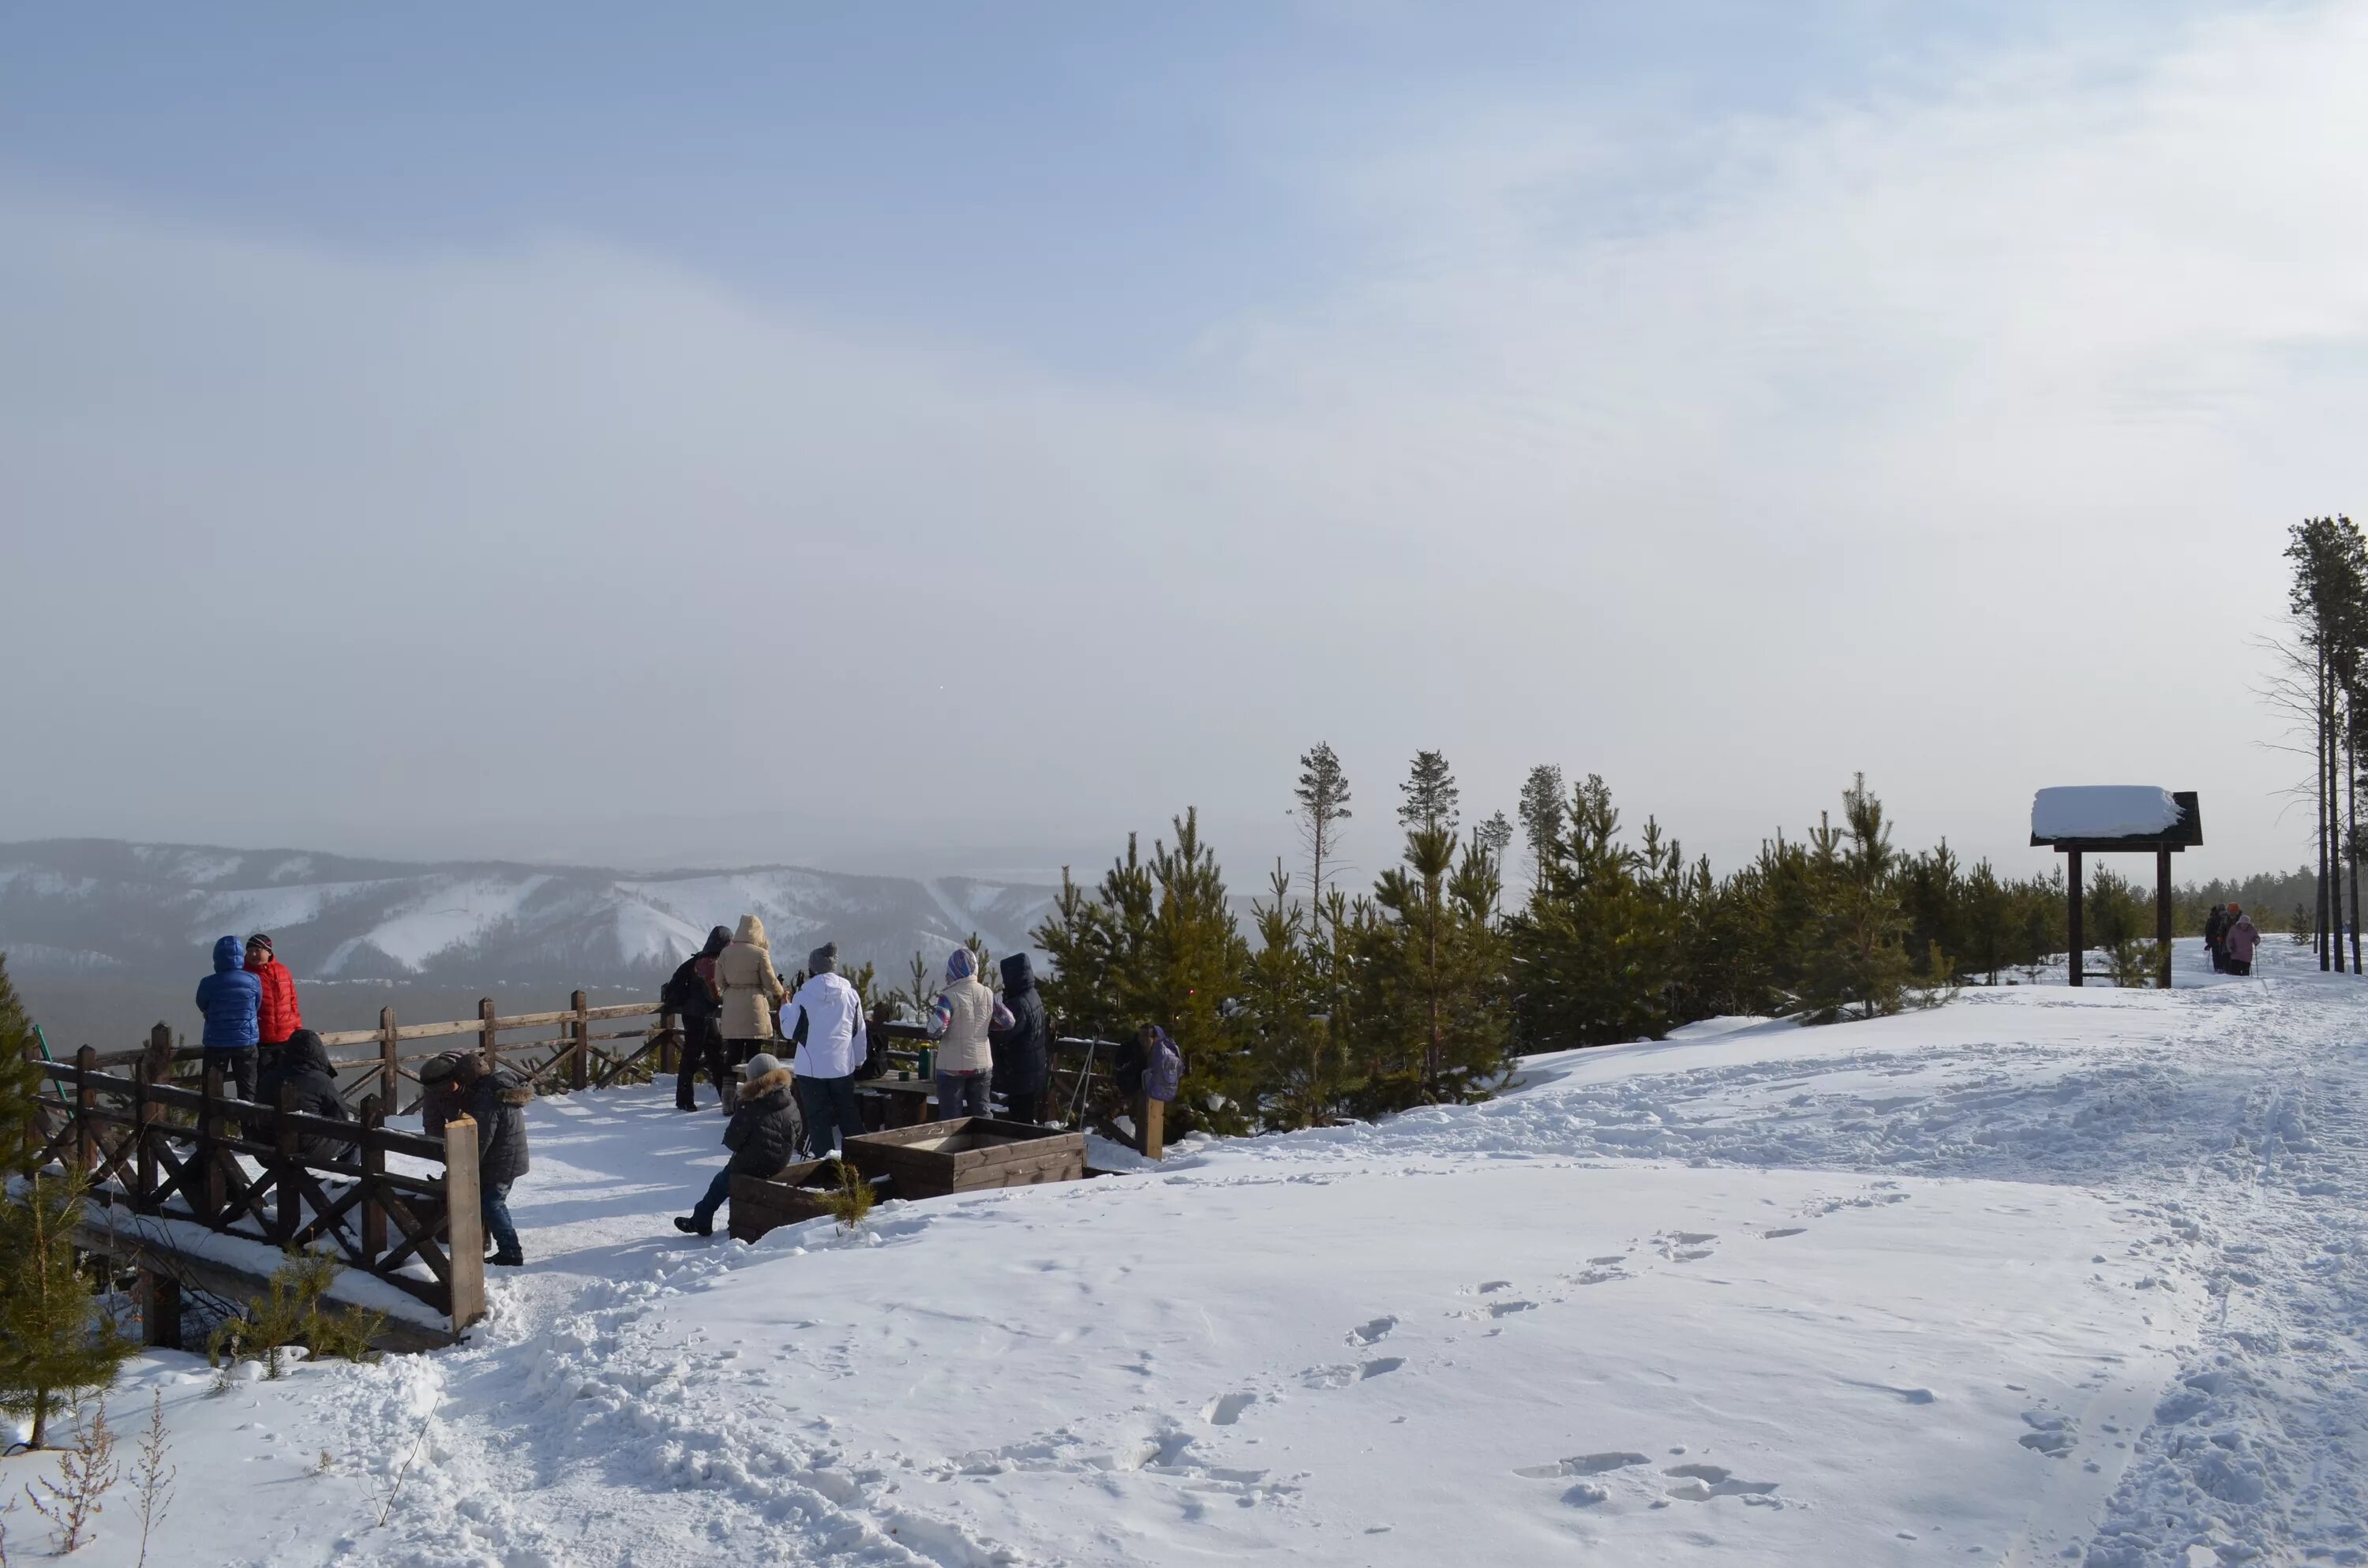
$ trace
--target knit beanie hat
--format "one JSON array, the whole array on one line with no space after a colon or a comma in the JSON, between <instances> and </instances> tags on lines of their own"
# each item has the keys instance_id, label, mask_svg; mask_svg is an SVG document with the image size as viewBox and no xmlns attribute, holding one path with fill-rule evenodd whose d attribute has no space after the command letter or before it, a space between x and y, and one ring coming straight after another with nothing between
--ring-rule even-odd
<instances>
[{"instance_id":1,"label":"knit beanie hat","mask_svg":"<svg viewBox=\"0 0 2368 1568\"><path fill-rule=\"evenodd\" d=\"M781 1062L769 1052L761 1052L749 1059L745 1067L746 1083L753 1084L783 1067Z\"/></svg>"},{"instance_id":2,"label":"knit beanie hat","mask_svg":"<svg viewBox=\"0 0 2368 1568\"><path fill-rule=\"evenodd\" d=\"M836 972L837 961L837 949L834 941L812 950L809 957L808 970L810 974L818 976Z\"/></svg>"}]
</instances>

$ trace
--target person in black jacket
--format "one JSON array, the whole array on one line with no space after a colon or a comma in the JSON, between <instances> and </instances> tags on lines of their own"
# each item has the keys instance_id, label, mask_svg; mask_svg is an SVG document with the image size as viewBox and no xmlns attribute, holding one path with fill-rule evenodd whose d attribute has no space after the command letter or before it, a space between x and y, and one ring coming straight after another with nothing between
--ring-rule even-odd
<instances>
[{"instance_id":1,"label":"person in black jacket","mask_svg":"<svg viewBox=\"0 0 2368 1568\"><path fill-rule=\"evenodd\" d=\"M798 1147L799 1128L791 1104L792 1075L789 1068L769 1052L759 1052L746 1064L746 1081L740 1089L740 1102L724 1131L723 1143L733 1153L725 1168L717 1174L689 1216L674 1218L675 1227L695 1235L711 1235L714 1213L729 1198L732 1176L743 1174L771 1177L790 1163Z\"/></svg>"},{"instance_id":2,"label":"person in black jacket","mask_svg":"<svg viewBox=\"0 0 2368 1568\"><path fill-rule=\"evenodd\" d=\"M1009 1028L990 1028L994 1087L1001 1096L1012 1120L1042 1123L1051 1055L1049 1019L1033 979L1030 960L1026 953L1015 953L1002 960L1003 1000L1013 1020Z\"/></svg>"},{"instance_id":3,"label":"person in black jacket","mask_svg":"<svg viewBox=\"0 0 2368 1568\"><path fill-rule=\"evenodd\" d=\"M2226 969L2225 937L2229 919L2225 906L2215 901L2206 916L2202 931L2214 972L2223 972Z\"/></svg>"},{"instance_id":4,"label":"person in black jacket","mask_svg":"<svg viewBox=\"0 0 2368 1568\"><path fill-rule=\"evenodd\" d=\"M715 960L731 939L731 930L720 925L712 929L703 949L680 964L661 992L661 1000L678 1009L684 1039L677 1084L677 1108L696 1110L695 1082L699 1071L705 1070L720 1096L728 1101L733 1092L726 1062L726 1049L720 1027L721 1005L715 972Z\"/></svg>"},{"instance_id":5,"label":"person in black jacket","mask_svg":"<svg viewBox=\"0 0 2368 1568\"><path fill-rule=\"evenodd\" d=\"M497 1248L486 1262L514 1267L524 1263L519 1241L506 1199L515 1183L529 1172L529 1140L523 1108L534 1098L531 1083L506 1065L487 1069L481 1055L472 1052L460 1056L451 1081L460 1086L459 1108L474 1120L478 1137L480 1208L486 1233ZM423 1099L423 1123L432 1136L441 1132L450 1102L435 1103L432 1096Z\"/></svg>"},{"instance_id":6,"label":"person in black jacket","mask_svg":"<svg viewBox=\"0 0 2368 1568\"><path fill-rule=\"evenodd\" d=\"M278 1109L283 1086L294 1091L294 1109L312 1116L342 1121L353 1119L335 1085L336 1072L315 1031L299 1028L275 1049L273 1063L262 1071L257 1085L257 1103ZM336 1161L348 1158L354 1147L352 1140L327 1133L313 1133L299 1137L298 1150L309 1161Z\"/></svg>"}]
</instances>

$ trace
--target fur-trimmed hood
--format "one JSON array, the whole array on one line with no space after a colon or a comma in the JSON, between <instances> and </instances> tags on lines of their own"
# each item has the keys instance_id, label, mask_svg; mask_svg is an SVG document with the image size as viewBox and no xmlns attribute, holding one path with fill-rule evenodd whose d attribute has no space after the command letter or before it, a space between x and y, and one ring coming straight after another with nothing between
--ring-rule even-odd
<instances>
[{"instance_id":1,"label":"fur-trimmed hood","mask_svg":"<svg viewBox=\"0 0 2368 1568\"><path fill-rule=\"evenodd\" d=\"M743 1103L752 1103L778 1090L788 1090L792 1083L792 1072L789 1067L783 1066L740 1085L740 1094Z\"/></svg>"}]
</instances>

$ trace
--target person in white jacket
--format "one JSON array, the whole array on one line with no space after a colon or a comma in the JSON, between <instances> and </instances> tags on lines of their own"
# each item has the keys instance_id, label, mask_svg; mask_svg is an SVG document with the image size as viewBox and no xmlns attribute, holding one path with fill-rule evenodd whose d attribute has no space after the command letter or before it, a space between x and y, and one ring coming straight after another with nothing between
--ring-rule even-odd
<instances>
[{"instance_id":1,"label":"person in white jacket","mask_svg":"<svg viewBox=\"0 0 2368 1568\"><path fill-rule=\"evenodd\" d=\"M834 1131L844 1139L865 1132L857 1099L854 1074L869 1057L869 1040L859 991L837 971L837 950L834 942L812 950L808 966L810 977L780 1008L781 1035L793 1040L803 1030L803 1043L797 1048L795 1086L803 1116L808 1156L820 1159L834 1153Z\"/></svg>"}]
</instances>

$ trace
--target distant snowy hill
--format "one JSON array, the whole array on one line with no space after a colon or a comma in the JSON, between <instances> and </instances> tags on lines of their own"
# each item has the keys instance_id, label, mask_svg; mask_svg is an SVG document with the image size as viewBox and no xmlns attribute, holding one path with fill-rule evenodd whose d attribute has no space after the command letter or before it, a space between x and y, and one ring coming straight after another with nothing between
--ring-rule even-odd
<instances>
[{"instance_id":1,"label":"distant snowy hill","mask_svg":"<svg viewBox=\"0 0 2368 1568\"><path fill-rule=\"evenodd\" d=\"M753 910L765 921L783 971L798 968L811 946L835 939L849 963L874 960L890 979L900 977L916 949L936 959L975 930L996 953L1019 949L1048 910L1055 889L951 878L930 881L845 875L778 866L641 876L600 869L472 862L418 864L358 859L296 850L253 851L100 840L55 840L0 845L0 949L20 972L187 977L215 937L266 930L298 974L315 979L388 980L480 977L590 984L637 983L675 964L711 928Z\"/></svg>"}]
</instances>

